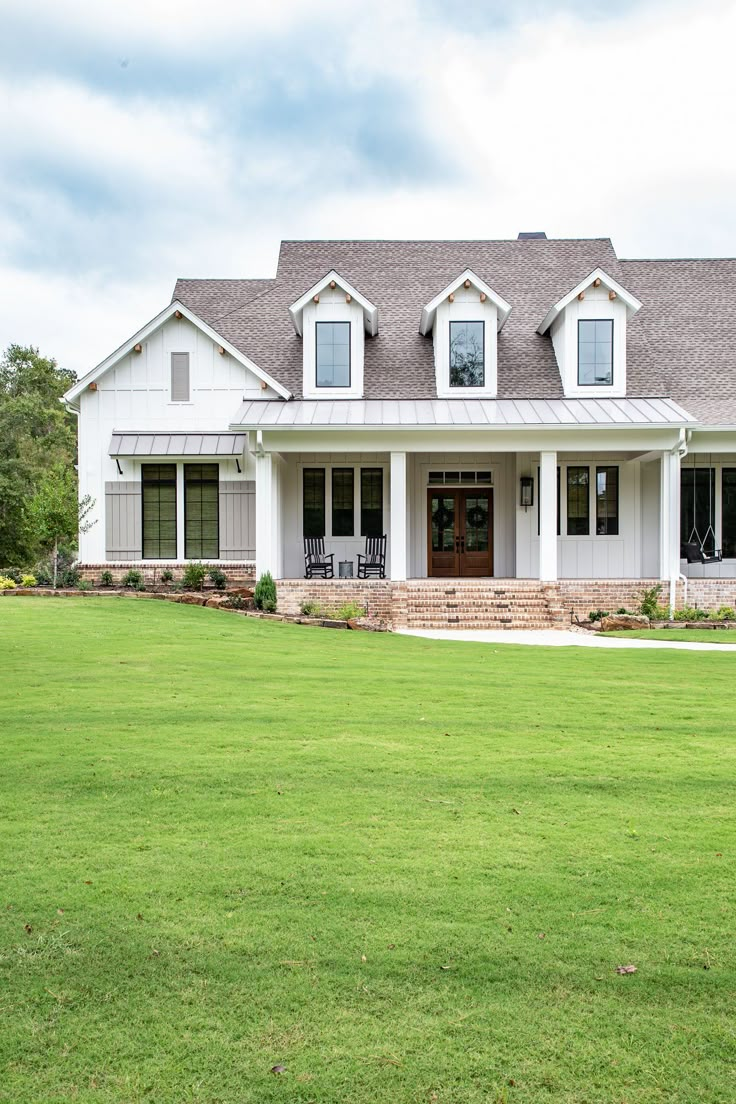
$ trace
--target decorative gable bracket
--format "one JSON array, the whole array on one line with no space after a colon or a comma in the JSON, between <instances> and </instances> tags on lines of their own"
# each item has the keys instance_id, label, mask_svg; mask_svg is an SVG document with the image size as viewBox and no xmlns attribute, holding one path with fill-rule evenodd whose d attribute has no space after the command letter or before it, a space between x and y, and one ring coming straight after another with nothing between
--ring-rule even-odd
<instances>
[{"instance_id":1,"label":"decorative gable bracket","mask_svg":"<svg viewBox=\"0 0 736 1104\"><path fill-rule=\"evenodd\" d=\"M497 315L496 332L501 330L512 309L510 305L484 281L471 270L467 268L422 309L419 331L424 337L433 330L437 309L446 300L453 301L455 293L461 288L468 289L473 288L478 294L479 300L482 304L488 302L496 308Z\"/></svg>"},{"instance_id":2,"label":"decorative gable bracket","mask_svg":"<svg viewBox=\"0 0 736 1104\"><path fill-rule=\"evenodd\" d=\"M296 334L303 337L304 327L303 316L305 307L311 302L318 304L320 294L328 288L332 291L340 290L344 295L347 304L355 303L362 309L365 332L374 337L378 332L378 309L349 283L335 271L331 270L289 307L289 312Z\"/></svg>"}]
</instances>

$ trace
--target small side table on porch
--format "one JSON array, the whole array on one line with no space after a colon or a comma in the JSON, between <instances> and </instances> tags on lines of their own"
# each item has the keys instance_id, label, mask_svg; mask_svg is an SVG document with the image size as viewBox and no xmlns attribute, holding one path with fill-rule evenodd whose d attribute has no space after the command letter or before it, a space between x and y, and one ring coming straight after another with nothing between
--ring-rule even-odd
<instances>
[{"instance_id":1,"label":"small side table on porch","mask_svg":"<svg viewBox=\"0 0 736 1104\"><path fill-rule=\"evenodd\" d=\"M353 578L353 560L346 560L344 561L339 561L339 578Z\"/></svg>"}]
</instances>

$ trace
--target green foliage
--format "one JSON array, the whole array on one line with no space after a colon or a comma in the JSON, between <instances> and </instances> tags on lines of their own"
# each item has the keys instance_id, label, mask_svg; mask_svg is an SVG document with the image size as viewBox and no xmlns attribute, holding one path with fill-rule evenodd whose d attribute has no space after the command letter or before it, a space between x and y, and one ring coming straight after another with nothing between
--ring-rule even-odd
<instances>
[{"instance_id":1,"label":"green foliage","mask_svg":"<svg viewBox=\"0 0 736 1104\"><path fill-rule=\"evenodd\" d=\"M90 516L95 501L88 494L78 501L78 484L75 470L58 461L45 471L40 479L35 493L28 503L28 515L31 531L38 546L44 549L53 549L52 563L56 574L58 567L58 550L60 544L77 540L77 534L88 531L95 522Z\"/></svg>"},{"instance_id":2,"label":"green foliage","mask_svg":"<svg viewBox=\"0 0 736 1104\"><path fill-rule=\"evenodd\" d=\"M183 585L185 590L202 590L207 570L204 564L200 562L191 562L186 565L182 578Z\"/></svg>"},{"instance_id":3,"label":"green foliage","mask_svg":"<svg viewBox=\"0 0 736 1104\"><path fill-rule=\"evenodd\" d=\"M268 612L275 612L277 605L277 593L275 583L270 572L265 572L258 580L254 592L254 600L256 608Z\"/></svg>"},{"instance_id":4,"label":"green foliage","mask_svg":"<svg viewBox=\"0 0 736 1104\"><path fill-rule=\"evenodd\" d=\"M607 611L600 609L592 610L589 613L589 620L592 622L597 621L601 621L605 617L609 616L609 611Z\"/></svg>"},{"instance_id":5,"label":"green foliage","mask_svg":"<svg viewBox=\"0 0 736 1104\"><path fill-rule=\"evenodd\" d=\"M104 570L101 574L100 581L100 585L103 587L112 587L114 582L112 572L108 570Z\"/></svg>"},{"instance_id":6,"label":"green foliage","mask_svg":"<svg viewBox=\"0 0 736 1104\"><path fill-rule=\"evenodd\" d=\"M0 590L13 589L18 585L15 580L5 575L0 575Z\"/></svg>"},{"instance_id":7,"label":"green foliage","mask_svg":"<svg viewBox=\"0 0 736 1104\"><path fill-rule=\"evenodd\" d=\"M300 611L305 616L315 618L322 616L322 607L317 601L311 600L301 602Z\"/></svg>"},{"instance_id":8,"label":"green foliage","mask_svg":"<svg viewBox=\"0 0 736 1104\"><path fill-rule=\"evenodd\" d=\"M137 569L129 569L123 577L122 582L123 587L129 588L138 591L142 591L144 588L143 574Z\"/></svg>"},{"instance_id":9,"label":"green foliage","mask_svg":"<svg viewBox=\"0 0 736 1104\"><path fill-rule=\"evenodd\" d=\"M211 581L216 589L225 589L227 582L226 574L218 567L214 567L209 570L208 574Z\"/></svg>"},{"instance_id":10,"label":"green foliage","mask_svg":"<svg viewBox=\"0 0 736 1104\"><path fill-rule=\"evenodd\" d=\"M713 620L726 621L736 620L736 610L729 606L721 606L712 614Z\"/></svg>"},{"instance_id":11,"label":"green foliage","mask_svg":"<svg viewBox=\"0 0 736 1104\"><path fill-rule=\"evenodd\" d=\"M174 581L174 575L172 569L166 567L161 573L160 579L162 583L169 584Z\"/></svg>"},{"instance_id":12,"label":"green foliage","mask_svg":"<svg viewBox=\"0 0 736 1104\"><path fill-rule=\"evenodd\" d=\"M59 571L57 579L57 585L63 588L75 588L79 582L80 576L78 565L72 563L67 566L65 566Z\"/></svg>"},{"instance_id":13,"label":"green foliage","mask_svg":"<svg viewBox=\"0 0 736 1104\"><path fill-rule=\"evenodd\" d=\"M654 619L660 608L659 603L659 599L662 592L662 585L658 583L650 588L646 588L641 592L640 607L640 613L644 616Z\"/></svg>"},{"instance_id":14,"label":"green foliage","mask_svg":"<svg viewBox=\"0 0 736 1104\"><path fill-rule=\"evenodd\" d=\"M247 608L247 601L240 595L235 594L229 596L226 603L229 608L236 609L243 609Z\"/></svg>"},{"instance_id":15,"label":"green foliage","mask_svg":"<svg viewBox=\"0 0 736 1104\"><path fill-rule=\"evenodd\" d=\"M674 621L700 621L709 620L710 616L707 610L694 607L685 607L674 612Z\"/></svg>"},{"instance_id":16,"label":"green foliage","mask_svg":"<svg viewBox=\"0 0 736 1104\"><path fill-rule=\"evenodd\" d=\"M81 578L77 584L77 589L81 591L88 591L92 589L92 585L89 581Z\"/></svg>"},{"instance_id":17,"label":"green foliage","mask_svg":"<svg viewBox=\"0 0 736 1104\"><path fill-rule=\"evenodd\" d=\"M29 506L49 470L61 465L76 487L76 428L74 416L64 410L59 398L74 381L74 374L59 368L55 361L41 356L36 348L10 345L0 361L0 562L32 562L50 548L40 536ZM59 535L60 539L76 539L76 523L68 532Z\"/></svg>"},{"instance_id":18,"label":"green foliage","mask_svg":"<svg viewBox=\"0 0 736 1104\"><path fill-rule=\"evenodd\" d=\"M36 565L34 571L38 585L46 586L52 584L53 574L52 569L48 563L43 562Z\"/></svg>"},{"instance_id":19,"label":"green foliage","mask_svg":"<svg viewBox=\"0 0 736 1104\"><path fill-rule=\"evenodd\" d=\"M27 588L31 588L37 586L37 580L35 575L31 573L23 574L21 578L21 586Z\"/></svg>"},{"instance_id":20,"label":"green foliage","mask_svg":"<svg viewBox=\"0 0 736 1104\"><path fill-rule=\"evenodd\" d=\"M365 607L354 601L344 603L337 611L336 620L353 620L365 616Z\"/></svg>"}]
</instances>

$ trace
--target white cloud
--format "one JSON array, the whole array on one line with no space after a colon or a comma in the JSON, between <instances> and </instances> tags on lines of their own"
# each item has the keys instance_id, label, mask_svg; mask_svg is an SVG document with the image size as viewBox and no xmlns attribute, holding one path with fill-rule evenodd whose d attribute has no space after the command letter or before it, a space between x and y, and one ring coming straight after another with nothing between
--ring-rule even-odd
<instances>
[{"instance_id":1,"label":"white cloud","mask_svg":"<svg viewBox=\"0 0 736 1104\"><path fill-rule=\"evenodd\" d=\"M0 82L0 145L11 168L0 180L0 242L5 252L0 343L33 342L82 373L165 304L177 275L271 275L280 237L513 237L520 229L543 229L553 236L611 235L621 255L736 254L736 160L730 136L736 82L729 48L736 32L736 3L651 4L605 20L560 13L498 28L425 19L420 3L362 5L335 12L297 0L268 4L133 1L112 7L76 0L60 5L32 0L22 10L51 28L113 52L139 43L170 58L222 58L221 84L213 95L171 89L169 94L94 86L88 78L54 69ZM399 88L408 94L395 113L415 104L416 116L402 121L435 150L448 169L405 184L388 159L381 176L365 171L350 128L324 126L314 141L309 122L315 65L339 96L340 82L358 105L378 135L397 119L374 114L369 88ZM233 120L228 96L248 82L269 96L269 48L294 42L293 92L302 85L302 130L253 125L258 119ZM260 37L263 44L259 70L245 70L232 60L240 44ZM308 77L297 69L301 49L310 51ZM314 111L329 112L329 102L317 96Z\"/></svg>"}]
</instances>

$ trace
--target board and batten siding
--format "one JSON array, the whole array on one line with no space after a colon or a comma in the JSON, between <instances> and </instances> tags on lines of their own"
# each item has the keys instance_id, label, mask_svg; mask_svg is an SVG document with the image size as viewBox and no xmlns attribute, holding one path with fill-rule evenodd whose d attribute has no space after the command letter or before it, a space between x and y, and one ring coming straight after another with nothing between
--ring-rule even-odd
<instances>
[{"instance_id":1,"label":"board and batten siding","mask_svg":"<svg viewBox=\"0 0 736 1104\"><path fill-rule=\"evenodd\" d=\"M106 561L142 560L142 508L141 485L140 481L120 481L105 483L105 539Z\"/></svg>"},{"instance_id":2,"label":"board and batten siding","mask_svg":"<svg viewBox=\"0 0 736 1104\"><path fill-rule=\"evenodd\" d=\"M255 558L255 481L251 480L231 481L221 480L219 484L219 526L220 560L251 560Z\"/></svg>"}]
</instances>

